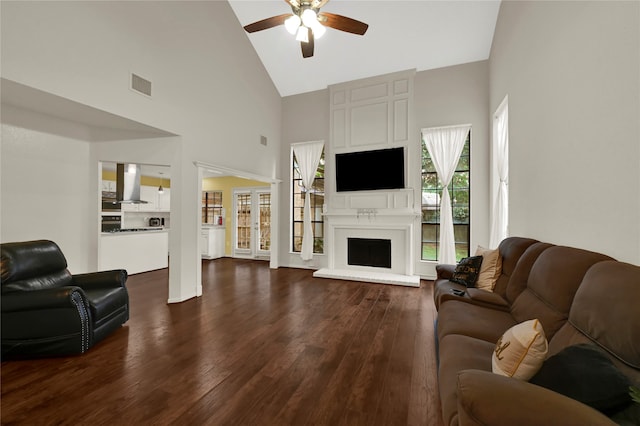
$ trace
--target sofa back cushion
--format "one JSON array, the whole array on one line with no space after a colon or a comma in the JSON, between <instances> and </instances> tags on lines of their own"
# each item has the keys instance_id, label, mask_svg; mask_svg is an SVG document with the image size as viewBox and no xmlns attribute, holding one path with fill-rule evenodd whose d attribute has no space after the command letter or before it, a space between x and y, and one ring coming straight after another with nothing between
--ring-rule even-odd
<instances>
[{"instance_id":1,"label":"sofa back cushion","mask_svg":"<svg viewBox=\"0 0 640 426\"><path fill-rule=\"evenodd\" d=\"M531 269L542 252L555 245L541 242L536 242L528 247L519 259L509 281L508 285L506 289L505 298L510 304L513 304L517 297L526 289Z\"/></svg>"},{"instance_id":2,"label":"sofa back cushion","mask_svg":"<svg viewBox=\"0 0 640 426\"><path fill-rule=\"evenodd\" d=\"M596 264L587 272L581 285L577 292L569 314L569 323L622 362L640 371L640 267L622 262L607 261Z\"/></svg>"},{"instance_id":3,"label":"sofa back cushion","mask_svg":"<svg viewBox=\"0 0 640 426\"><path fill-rule=\"evenodd\" d=\"M529 246L537 242L537 240L520 237L508 237L499 244L499 252L502 257L501 270L501 274L495 284L493 291L501 296L505 299L505 294L507 285L519 259L521 256Z\"/></svg>"},{"instance_id":4,"label":"sofa back cushion","mask_svg":"<svg viewBox=\"0 0 640 426\"><path fill-rule=\"evenodd\" d=\"M612 259L606 255L575 248L560 246L554 246L546 249L538 257L532 266L527 282L527 286L515 300L511 307L511 313L517 323L536 318L542 323L547 338L551 339L558 330L567 321L572 302L585 274L590 267L599 262Z\"/></svg>"},{"instance_id":5,"label":"sofa back cushion","mask_svg":"<svg viewBox=\"0 0 640 426\"><path fill-rule=\"evenodd\" d=\"M2 292L40 290L38 289L52 288L70 285L72 281L71 275L67 269L67 262L59 247L54 242L46 240L36 240L38 241L17 242L0 244L0 275Z\"/></svg>"}]
</instances>

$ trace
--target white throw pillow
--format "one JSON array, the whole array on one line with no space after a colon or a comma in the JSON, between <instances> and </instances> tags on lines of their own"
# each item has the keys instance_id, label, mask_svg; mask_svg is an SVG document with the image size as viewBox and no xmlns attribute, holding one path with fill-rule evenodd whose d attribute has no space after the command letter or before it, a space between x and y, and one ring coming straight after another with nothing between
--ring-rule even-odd
<instances>
[{"instance_id":1,"label":"white throw pillow","mask_svg":"<svg viewBox=\"0 0 640 426\"><path fill-rule=\"evenodd\" d=\"M475 256L482 256L483 259L476 283L475 287L481 289L489 291L493 291L497 280L500 277L502 268L502 257L498 249L491 250L478 245Z\"/></svg>"},{"instance_id":2,"label":"white throw pillow","mask_svg":"<svg viewBox=\"0 0 640 426\"><path fill-rule=\"evenodd\" d=\"M512 327L504 333L497 343L492 358L492 370L494 373L522 380L528 380L535 375L542 365L546 357L548 350L548 345L543 328L538 319L534 319L523 322Z\"/></svg>"}]
</instances>

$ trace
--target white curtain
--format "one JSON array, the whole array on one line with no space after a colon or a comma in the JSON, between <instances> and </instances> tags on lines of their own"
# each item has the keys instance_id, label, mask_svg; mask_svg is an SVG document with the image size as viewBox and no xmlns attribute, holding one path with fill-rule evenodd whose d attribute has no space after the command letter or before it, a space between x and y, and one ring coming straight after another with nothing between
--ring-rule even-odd
<instances>
[{"instance_id":1,"label":"white curtain","mask_svg":"<svg viewBox=\"0 0 640 426\"><path fill-rule=\"evenodd\" d=\"M303 187L305 188L305 195L303 217L303 236L301 252L301 258L304 260L309 260L313 258L313 242L314 238L311 220L310 195L316 172L322 153L324 145L324 141L317 141L315 142L309 142L293 144L293 149L301 175Z\"/></svg>"},{"instance_id":2,"label":"white curtain","mask_svg":"<svg viewBox=\"0 0 640 426\"><path fill-rule=\"evenodd\" d=\"M503 239L507 237L508 229L508 156L509 133L508 130L508 112L507 99L505 99L496 111L493 122L493 129L494 169L499 180L494 206L490 231L490 248L496 248Z\"/></svg>"},{"instance_id":3,"label":"white curtain","mask_svg":"<svg viewBox=\"0 0 640 426\"><path fill-rule=\"evenodd\" d=\"M472 125L461 125L426 129L422 129L423 140L432 160L439 179L443 186L440 208L440 237L439 244L440 252L438 262L444 264L456 264L454 231L451 203L448 188L463 149L466 138Z\"/></svg>"}]
</instances>

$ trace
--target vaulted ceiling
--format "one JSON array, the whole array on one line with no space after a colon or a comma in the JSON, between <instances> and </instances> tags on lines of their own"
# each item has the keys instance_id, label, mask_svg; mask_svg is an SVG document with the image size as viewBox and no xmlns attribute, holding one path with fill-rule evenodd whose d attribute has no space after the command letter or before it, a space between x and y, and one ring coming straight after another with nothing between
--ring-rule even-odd
<instances>
[{"instance_id":1,"label":"vaulted ceiling","mask_svg":"<svg viewBox=\"0 0 640 426\"><path fill-rule=\"evenodd\" d=\"M314 57L302 58L300 44L282 25L247 35L282 97L322 89L329 85L407 69L426 70L488 59L500 4L497 0L382 1L368 0L331 0L320 10L349 17L370 24L364 37L329 28L321 39L315 41ZM273 16L292 12L285 0L228 0L242 26Z\"/></svg>"}]
</instances>

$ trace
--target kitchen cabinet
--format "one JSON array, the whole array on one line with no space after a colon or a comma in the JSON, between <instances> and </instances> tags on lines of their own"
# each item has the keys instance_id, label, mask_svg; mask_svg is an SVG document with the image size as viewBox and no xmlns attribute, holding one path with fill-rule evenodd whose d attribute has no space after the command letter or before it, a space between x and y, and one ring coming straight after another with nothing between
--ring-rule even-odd
<instances>
[{"instance_id":1,"label":"kitchen cabinet","mask_svg":"<svg viewBox=\"0 0 640 426\"><path fill-rule=\"evenodd\" d=\"M101 190L104 192L116 192L116 183L115 181L107 180L102 180L101 183Z\"/></svg>"},{"instance_id":2,"label":"kitchen cabinet","mask_svg":"<svg viewBox=\"0 0 640 426\"><path fill-rule=\"evenodd\" d=\"M147 186L140 186L140 199L147 202L146 204L122 204L122 210L126 212L156 212L161 211L166 212L170 212L170 189L164 188L163 194L160 194L157 187Z\"/></svg>"},{"instance_id":3,"label":"kitchen cabinet","mask_svg":"<svg viewBox=\"0 0 640 426\"><path fill-rule=\"evenodd\" d=\"M124 269L130 274L144 272L168 267L168 230L157 230L159 231L128 232L104 234L100 235L99 270Z\"/></svg>"},{"instance_id":4,"label":"kitchen cabinet","mask_svg":"<svg viewBox=\"0 0 640 426\"><path fill-rule=\"evenodd\" d=\"M208 226L201 229L201 252L202 258L209 259L214 259L222 257L225 255L225 226Z\"/></svg>"}]
</instances>

